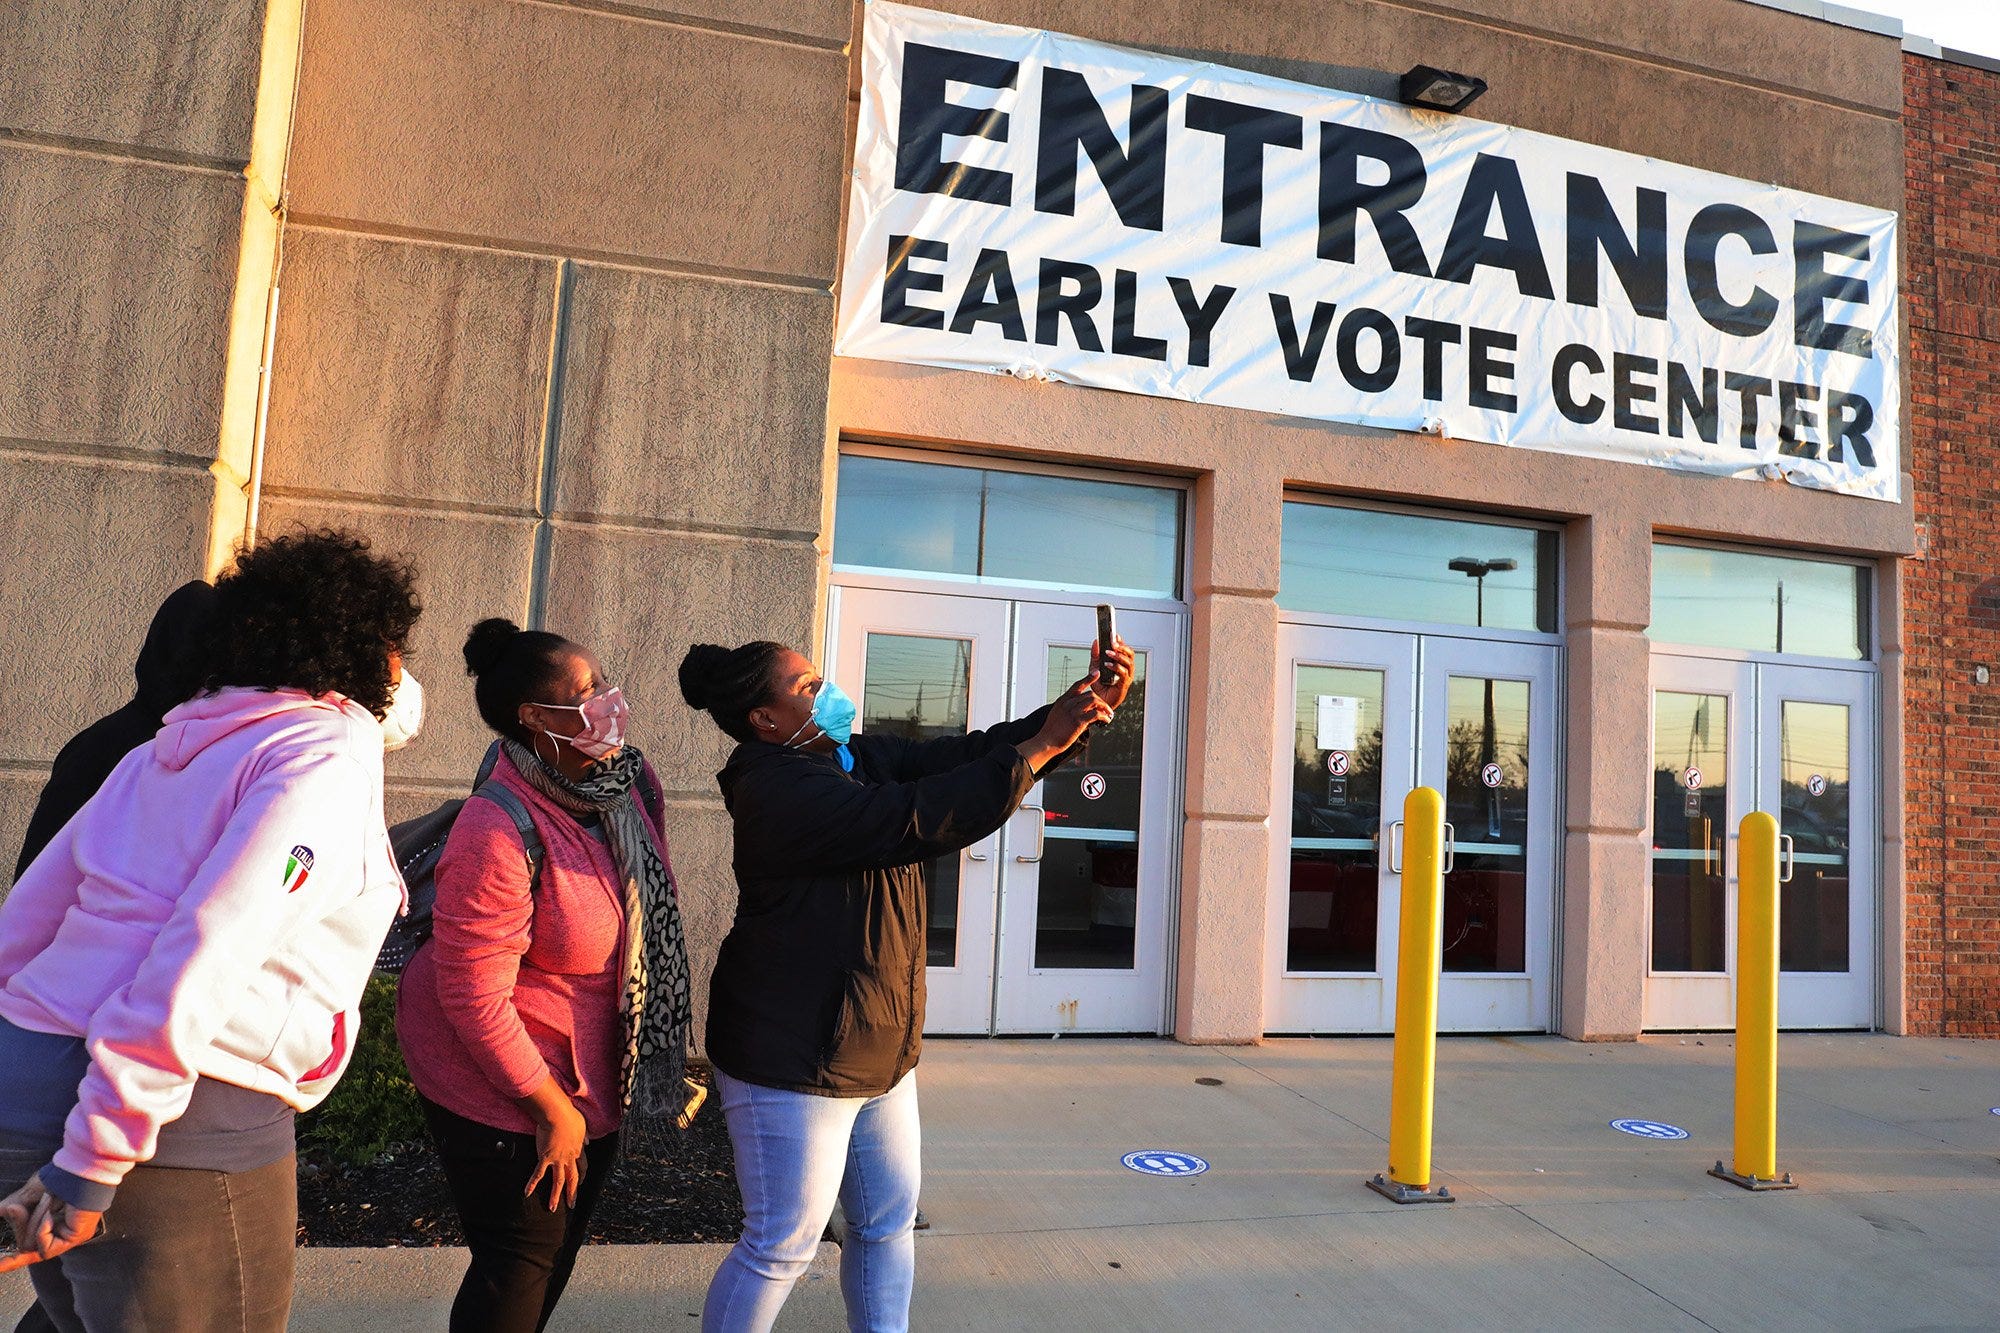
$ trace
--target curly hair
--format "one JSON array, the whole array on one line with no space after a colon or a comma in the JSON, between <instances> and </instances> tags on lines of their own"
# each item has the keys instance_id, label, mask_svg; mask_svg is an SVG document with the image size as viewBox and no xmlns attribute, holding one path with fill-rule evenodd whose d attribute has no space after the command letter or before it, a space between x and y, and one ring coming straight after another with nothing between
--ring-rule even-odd
<instances>
[{"instance_id":1,"label":"curly hair","mask_svg":"<svg viewBox=\"0 0 2000 1333\"><path fill-rule=\"evenodd\" d=\"M380 718L385 714L392 691L389 651L408 652L410 635L422 609L415 592L416 571L406 559L372 554L369 541L355 532L328 528L299 531L271 538L239 554L233 568L216 581L213 613L197 659L203 690L209 694L228 686L302 690L315 696L339 692Z\"/></svg>"}]
</instances>

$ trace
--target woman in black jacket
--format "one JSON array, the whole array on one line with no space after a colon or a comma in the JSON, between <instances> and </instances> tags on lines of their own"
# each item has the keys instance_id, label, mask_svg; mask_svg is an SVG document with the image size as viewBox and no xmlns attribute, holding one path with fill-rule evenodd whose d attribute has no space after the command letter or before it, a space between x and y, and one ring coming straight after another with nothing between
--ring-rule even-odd
<instances>
[{"instance_id":1,"label":"woman in black jacket","mask_svg":"<svg viewBox=\"0 0 2000 1333\"><path fill-rule=\"evenodd\" d=\"M812 1256L837 1197L848 1222L840 1275L851 1329L906 1329L913 1274L919 1143L914 1067L919 1059L925 999L926 864L989 836L1011 816L1040 775L1058 764L1092 724L1108 721L1130 687L1134 656L1121 640L1102 659L1101 669L1027 717L970 735L925 741L850 734L856 707L802 655L776 643L693 647L679 667L682 695L740 743L717 778L733 821L738 909L713 975L706 1033L746 1209L745 1231L710 1284L702 1321L705 1333L767 1330Z\"/></svg>"}]
</instances>

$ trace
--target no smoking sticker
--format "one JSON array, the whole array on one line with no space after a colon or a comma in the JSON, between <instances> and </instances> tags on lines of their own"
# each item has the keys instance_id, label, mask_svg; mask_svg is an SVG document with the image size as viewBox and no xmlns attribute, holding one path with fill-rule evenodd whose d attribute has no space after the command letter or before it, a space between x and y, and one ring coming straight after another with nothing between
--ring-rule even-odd
<instances>
[{"instance_id":1,"label":"no smoking sticker","mask_svg":"<svg viewBox=\"0 0 2000 1333\"><path fill-rule=\"evenodd\" d=\"M1683 781L1687 790L1694 791L1701 789L1703 777L1700 769L1695 767L1688 767L1683 774Z\"/></svg>"},{"instance_id":2,"label":"no smoking sticker","mask_svg":"<svg viewBox=\"0 0 2000 1333\"><path fill-rule=\"evenodd\" d=\"M1488 763L1481 768L1480 779L1483 785L1490 789L1498 788L1501 784L1503 776L1501 766L1496 763Z\"/></svg>"},{"instance_id":3,"label":"no smoking sticker","mask_svg":"<svg viewBox=\"0 0 2000 1333\"><path fill-rule=\"evenodd\" d=\"M1326 760L1326 766L1330 775L1337 777L1342 777L1348 775L1350 768L1350 757L1346 751L1335 750L1328 753Z\"/></svg>"},{"instance_id":4,"label":"no smoking sticker","mask_svg":"<svg viewBox=\"0 0 2000 1333\"><path fill-rule=\"evenodd\" d=\"M1824 794L1827 788L1827 780L1823 775L1815 773L1809 776L1807 783L1807 787L1809 794L1816 797Z\"/></svg>"},{"instance_id":5,"label":"no smoking sticker","mask_svg":"<svg viewBox=\"0 0 2000 1333\"><path fill-rule=\"evenodd\" d=\"M1085 774L1080 783L1081 794L1088 800L1098 800L1105 794L1106 786L1105 780L1101 774L1093 772Z\"/></svg>"}]
</instances>

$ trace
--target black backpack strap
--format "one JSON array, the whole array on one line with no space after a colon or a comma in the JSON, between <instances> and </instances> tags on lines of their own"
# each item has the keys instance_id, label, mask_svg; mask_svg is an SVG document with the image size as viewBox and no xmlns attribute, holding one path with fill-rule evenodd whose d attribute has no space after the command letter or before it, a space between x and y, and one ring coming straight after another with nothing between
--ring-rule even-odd
<instances>
[{"instance_id":1,"label":"black backpack strap","mask_svg":"<svg viewBox=\"0 0 2000 1333\"><path fill-rule=\"evenodd\" d=\"M510 817L521 837L531 872L531 897L538 889L543 853L543 847L538 831L526 806L517 793L502 783L483 779L473 792L474 798L482 798L502 808Z\"/></svg>"},{"instance_id":2,"label":"black backpack strap","mask_svg":"<svg viewBox=\"0 0 2000 1333\"><path fill-rule=\"evenodd\" d=\"M502 742L496 739L489 746L478 768L473 786L475 791L487 784L495 769L502 750Z\"/></svg>"}]
</instances>

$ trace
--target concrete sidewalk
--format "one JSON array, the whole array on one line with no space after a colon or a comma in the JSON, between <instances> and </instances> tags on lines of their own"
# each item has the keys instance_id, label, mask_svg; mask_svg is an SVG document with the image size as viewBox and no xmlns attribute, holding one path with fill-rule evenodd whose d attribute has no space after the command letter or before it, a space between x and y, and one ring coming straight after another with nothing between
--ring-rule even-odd
<instances>
[{"instance_id":1,"label":"concrete sidewalk","mask_svg":"<svg viewBox=\"0 0 2000 1333\"><path fill-rule=\"evenodd\" d=\"M1256 1048L1200 1048L1141 1041L932 1042L922 1067L927 1212L935 1228L918 1239L917 1329L1719 1328L1991 1328L2000 1320L2000 1061L2000 1044L1844 1036L1787 1036L1781 1050L1780 1166L1799 1175L1799 1192L1752 1195L1703 1174L1730 1146L1731 1049L1728 1037L1658 1037L1633 1045L1581 1045L1550 1038L1441 1040L1435 1164L1461 1203L1399 1208L1362 1187L1386 1162L1388 1041L1277 1041ZM464 1258L459 1251L302 1251L295 1329L379 1332L438 1328ZM721 1246L592 1248L553 1327L572 1330L692 1328ZM836 1250L828 1246L788 1307L783 1329L841 1329ZM1207 1174L1178 1180L1123 1169L1119 1157L1140 1148L1184 1149L1212 1163ZM1660 1142L1615 1133L1606 1122L1629 1116L1685 1127L1689 1140Z\"/></svg>"}]
</instances>

